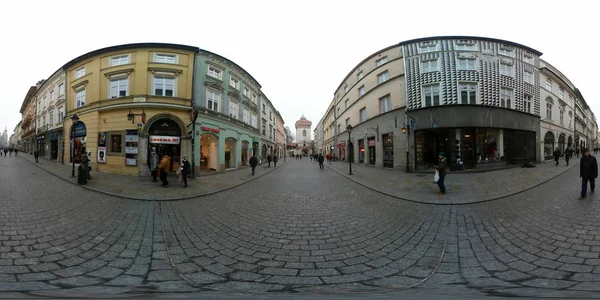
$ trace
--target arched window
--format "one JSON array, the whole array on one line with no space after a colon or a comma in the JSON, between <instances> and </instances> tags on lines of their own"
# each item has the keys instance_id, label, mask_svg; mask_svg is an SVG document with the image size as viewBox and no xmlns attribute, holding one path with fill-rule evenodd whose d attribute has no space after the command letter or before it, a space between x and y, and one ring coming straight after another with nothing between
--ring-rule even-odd
<instances>
[{"instance_id":1,"label":"arched window","mask_svg":"<svg viewBox=\"0 0 600 300\"><path fill-rule=\"evenodd\" d=\"M306 130L303 130L303 136L305 137L307 134Z\"/></svg>"}]
</instances>

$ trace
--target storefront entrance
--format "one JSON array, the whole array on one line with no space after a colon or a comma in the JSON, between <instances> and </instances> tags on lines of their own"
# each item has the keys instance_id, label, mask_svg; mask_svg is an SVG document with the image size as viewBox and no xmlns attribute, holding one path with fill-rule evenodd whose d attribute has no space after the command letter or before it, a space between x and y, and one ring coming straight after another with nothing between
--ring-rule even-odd
<instances>
[{"instance_id":1,"label":"storefront entrance","mask_svg":"<svg viewBox=\"0 0 600 300\"><path fill-rule=\"evenodd\" d=\"M217 170L217 152L218 136L211 134L202 134L200 140L201 153L200 154L200 171L208 171L210 170L215 171Z\"/></svg>"},{"instance_id":2,"label":"storefront entrance","mask_svg":"<svg viewBox=\"0 0 600 300\"><path fill-rule=\"evenodd\" d=\"M56 160L58 156L58 142L56 139L56 137L53 137L55 138L51 140L51 154L50 159L52 160Z\"/></svg>"},{"instance_id":3,"label":"storefront entrance","mask_svg":"<svg viewBox=\"0 0 600 300\"><path fill-rule=\"evenodd\" d=\"M181 159L181 151L180 147L181 143L181 129L178 123L170 119L160 119L151 124L148 133L149 133L148 152L148 161L150 161L151 150L156 150L160 160L163 155L168 155L171 160L171 170L175 171L178 169Z\"/></svg>"},{"instance_id":4,"label":"storefront entrance","mask_svg":"<svg viewBox=\"0 0 600 300\"><path fill-rule=\"evenodd\" d=\"M552 159L553 158L554 144L554 134L550 131L549 131L545 134L544 139L544 156L546 160Z\"/></svg>"},{"instance_id":5,"label":"storefront entrance","mask_svg":"<svg viewBox=\"0 0 600 300\"><path fill-rule=\"evenodd\" d=\"M383 167L393 168L394 162L394 153L393 142L393 138L392 134L385 134L382 136L383 146Z\"/></svg>"},{"instance_id":6,"label":"storefront entrance","mask_svg":"<svg viewBox=\"0 0 600 300\"><path fill-rule=\"evenodd\" d=\"M358 139L359 155L359 163L364 163L365 157L364 139L360 139L359 141Z\"/></svg>"},{"instance_id":7,"label":"storefront entrance","mask_svg":"<svg viewBox=\"0 0 600 300\"><path fill-rule=\"evenodd\" d=\"M71 135L70 133L71 141L71 150L70 152L71 162L80 163L82 155L86 155L85 152L87 152L86 145L86 141L87 129L85 123L81 121L77 121L71 128Z\"/></svg>"},{"instance_id":8,"label":"storefront entrance","mask_svg":"<svg viewBox=\"0 0 600 300\"><path fill-rule=\"evenodd\" d=\"M372 138L368 138L368 142L369 160L369 164L374 165L375 165L376 159L376 142L374 137L370 137Z\"/></svg>"},{"instance_id":9,"label":"storefront entrance","mask_svg":"<svg viewBox=\"0 0 600 300\"><path fill-rule=\"evenodd\" d=\"M242 141L242 149L241 158L242 166L248 166L249 152L249 142L247 141Z\"/></svg>"},{"instance_id":10,"label":"storefront entrance","mask_svg":"<svg viewBox=\"0 0 600 300\"><path fill-rule=\"evenodd\" d=\"M224 155L225 161L225 167L226 169L235 168L237 167L237 163L236 161L237 157L236 152L237 142L235 139L231 138L226 138L225 141L225 151Z\"/></svg>"},{"instance_id":11,"label":"storefront entrance","mask_svg":"<svg viewBox=\"0 0 600 300\"><path fill-rule=\"evenodd\" d=\"M415 132L416 152L416 163L417 169L428 169L438 164L439 156L439 152L446 152L450 164L461 159L461 153L457 151L450 152L450 142L456 139L450 139L451 134L449 130L421 130ZM461 144L459 140L457 144Z\"/></svg>"}]
</instances>

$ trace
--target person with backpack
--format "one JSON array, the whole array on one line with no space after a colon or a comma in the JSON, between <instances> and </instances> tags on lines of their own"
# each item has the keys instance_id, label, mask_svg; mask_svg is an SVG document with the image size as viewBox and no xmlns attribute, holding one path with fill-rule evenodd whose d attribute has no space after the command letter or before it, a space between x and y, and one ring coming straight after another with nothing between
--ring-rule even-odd
<instances>
[{"instance_id":1,"label":"person with backpack","mask_svg":"<svg viewBox=\"0 0 600 300\"><path fill-rule=\"evenodd\" d=\"M249 159L249 163L251 167L252 172L252 176L254 176L256 167L258 163L258 161L255 155L254 155Z\"/></svg>"},{"instance_id":2,"label":"person with backpack","mask_svg":"<svg viewBox=\"0 0 600 300\"><path fill-rule=\"evenodd\" d=\"M320 169L324 169L324 158L322 154L319 154L318 158L316 159L318 159L319 167Z\"/></svg>"},{"instance_id":3,"label":"person with backpack","mask_svg":"<svg viewBox=\"0 0 600 300\"><path fill-rule=\"evenodd\" d=\"M184 188L187 188L188 184L187 183L187 178L190 173L191 169L191 167L189 161L188 161L186 156L184 156L182 162L181 172L184 185Z\"/></svg>"}]
</instances>

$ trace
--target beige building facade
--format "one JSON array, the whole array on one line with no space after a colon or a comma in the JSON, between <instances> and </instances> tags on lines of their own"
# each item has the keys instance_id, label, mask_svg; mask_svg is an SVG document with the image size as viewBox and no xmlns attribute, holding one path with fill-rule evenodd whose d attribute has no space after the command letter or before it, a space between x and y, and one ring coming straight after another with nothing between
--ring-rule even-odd
<instances>
[{"instance_id":1,"label":"beige building facade","mask_svg":"<svg viewBox=\"0 0 600 300\"><path fill-rule=\"evenodd\" d=\"M39 157L51 160L55 160L61 163L64 161L63 123L65 114L66 94L65 83L65 73L61 68L52 74L49 78L43 81L37 90L35 95L36 107L36 117L37 121L36 128L36 148L39 154Z\"/></svg>"}]
</instances>

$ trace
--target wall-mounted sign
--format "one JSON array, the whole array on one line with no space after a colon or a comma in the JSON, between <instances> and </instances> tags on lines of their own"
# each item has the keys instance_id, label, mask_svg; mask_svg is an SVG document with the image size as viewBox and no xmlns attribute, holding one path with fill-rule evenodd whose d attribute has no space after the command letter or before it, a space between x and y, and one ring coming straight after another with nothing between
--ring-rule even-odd
<instances>
[{"instance_id":1,"label":"wall-mounted sign","mask_svg":"<svg viewBox=\"0 0 600 300\"><path fill-rule=\"evenodd\" d=\"M180 137L170 136L149 136L150 143L153 144L180 144Z\"/></svg>"},{"instance_id":2,"label":"wall-mounted sign","mask_svg":"<svg viewBox=\"0 0 600 300\"><path fill-rule=\"evenodd\" d=\"M72 138L77 137L85 137L87 134L86 126L84 122L80 121L79 121L72 127L71 136Z\"/></svg>"},{"instance_id":3,"label":"wall-mounted sign","mask_svg":"<svg viewBox=\"0 0 600 300\"><path fill-rule=\"evenodd\" d=\"M368 142L368 146L373 147L371 146L376 146L376 143L374 139L369 139Z\"/></svg>"},{"instance_id":4,"label":"wall-mounted sign","mask_svg":"<svg viewBox=\"0 0 600 300\"><path fill-rule=\"evenodd\" d=\"M105 132L101 132L99 133L98 142L98 147L106 147L106 137L107 133Z\"/></svg>"},{"instance_id":5,"label":"wall-mounted sign","mask_svg":"<svg viewBox=\"0 0 600 300\"><path fill-rule=\"evenodd\" d=\"M98 147L98 155L97 162L100 163L106 163L106 147Z\"/></svg>"},{"instance_id":6,"label":"wall-mounted sign","mask_svg":"<svg viewBox=\"0 0 600 300\"><path fill-rule=\"evenodd\" d=\"M220 129L212 128L203 126L200 128L204 131L208 131L216 133L219 133L220 131Z\"/></svg>"}]
</instances>

